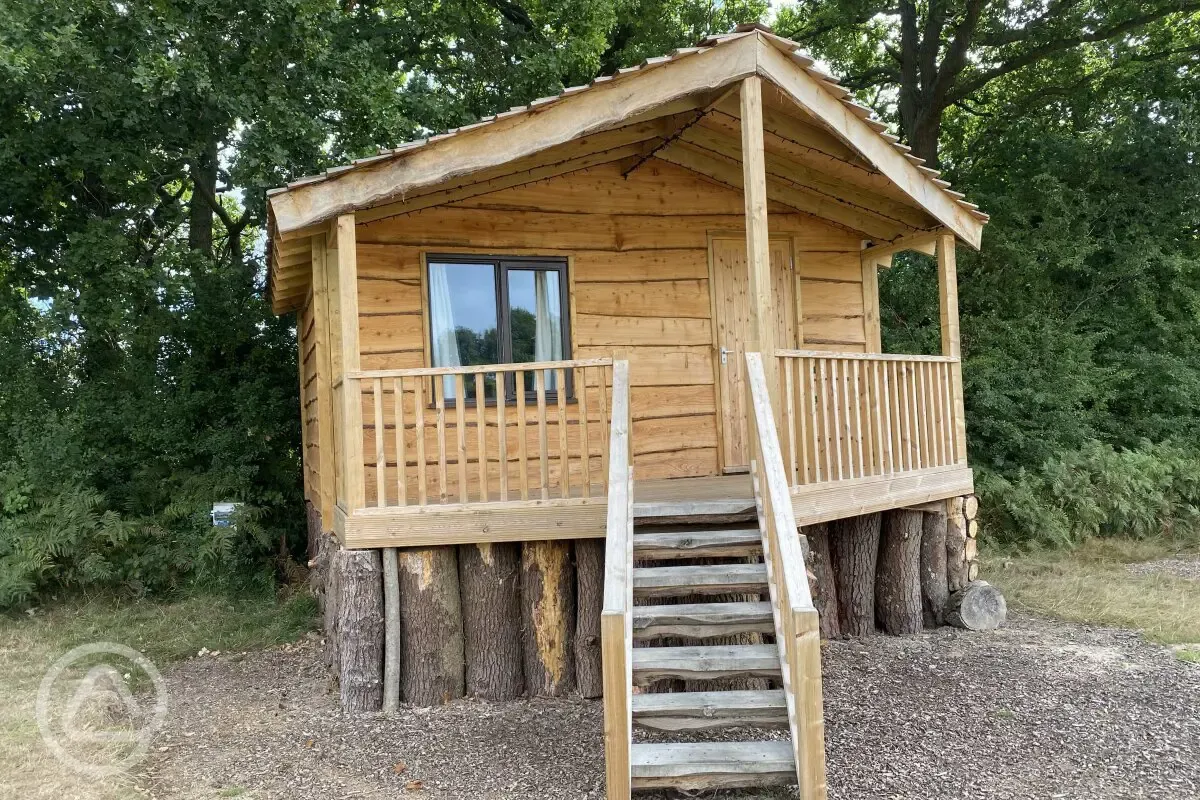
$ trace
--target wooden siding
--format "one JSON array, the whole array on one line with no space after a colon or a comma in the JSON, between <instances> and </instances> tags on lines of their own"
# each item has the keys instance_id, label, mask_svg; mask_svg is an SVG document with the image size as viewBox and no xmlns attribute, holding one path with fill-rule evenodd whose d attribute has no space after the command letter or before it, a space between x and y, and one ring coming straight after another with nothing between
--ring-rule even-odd
<instances>
[{"instance_id":1,"label":"wooden siding","mask_svg":"<svg viewBox=\"0 0 1200 800\"><path fill-rule=\"evenodd\" d=\"M452 252L569 256L572 358L610 357L630 360L634 460L639 480L719 474L715 358L707 249L709 234L739 231L745 225L742 193L717 185L675 165L652 159L622 178L633 162L627 160L598 166L539 182L357 226L360 353L363 370L427 367L422 268L425 253ZM804 342L786 342L787 346L862 350L864 339L859 235L772 204L770 219L772 237L790 237L799 267ZM384 425L394 425L389 404L385 402ZM364 422L373 423L373 409L363 406ZM452 414L448 414L447 436L454 438Z\"/></svg>"},{"instance_id":2,"label":"wooden siding","mask_svg":"<svg viewBox=\"0 0 1200 800\"><path fill-rule=\"evenodd\" d=\"M320 485L321 459L318 417L318 361L315 310L311 293L297 316L297 331L299 342L299 368L303 455L303 471L305 499L310 500L319 510L321 506Z\"/></svg>"}]
</instances>

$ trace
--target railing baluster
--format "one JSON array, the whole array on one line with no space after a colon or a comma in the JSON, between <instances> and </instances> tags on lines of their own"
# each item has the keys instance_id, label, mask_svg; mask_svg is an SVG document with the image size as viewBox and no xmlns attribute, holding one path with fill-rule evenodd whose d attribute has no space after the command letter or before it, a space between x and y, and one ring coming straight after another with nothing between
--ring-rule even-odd
<instances>
[{"instance_id":1,"label":"railing baluster","mask_svg":"<svg viewBox=\"0 0 1200 800\"><path fill-rule=\"evenodd\" d=\"M403 406L403 377L396 377L393 381L396 450L397 454L397 481L398 503L401 507L407 505L407 463L406 440L406 425Z\"/></svg>"},{"instance_id":2,"label":"railing baluster","mask_svg":"<svg viewBox=\"0 0 1200 800\"><path fill-rule=\"evenodd\" d=\"M539 458L540 472L540 493L543 500L548 499L549 470L548 461L548 445L547 414L545 392L545 370L538 369L534 371L537 408Z\"/></svg>"},{"instance_id":3,"label":"railing baluster","mask_svg":"<svg viewBox=\"0 0 1200 800\"><path fill-rule=\"evenodd\" d=\"M504 377L502 373L496 373L496 396L499 463L499 488L501 501L508 501L508 463L506 407L507 405L507 396L506 389L503 383Z\"/></svg>"},{"instance_id":4,"label":"railing baluster","mask_svg":"<svg viewBox=\"0 0 1200 800\"><path fill-rule=\"evenodd\" d=\"M425 404L423 396L425 381L424 377L418 377L415 382L415 429L416 437L415 442L417 454L417 486L418 504L423 506L427 504L427 469L424 414Z\"/></svg>"},{"instance_id":5,"label":"railing baluster","mask_svg":"<svg viewBox=\"0 0 1200 800\"><path fill-rule=\"evenodd\" d=\"M904 416L903 412L904 400L904 389L899 379L900 375L897 362L889 362L893 400L892 405L895 418L894 437L894 447L897 458L899 471L906 471L910 468L909 461L909 453L904 431Z\"/></svg>"},{"instance_id":6,"label":"railing baluster","mask_svg":"<svg viewBox=\"0 0 1200 800\"><path fill-rule=\"evenodd\" d=\"M589 427L586 376L583 368L576 368L571 372L576 394L576 406L579 419L581 463L582 473L582 497L591 498L591 475Z\"/></svg>"},{"instance_id":7,"label":"railing baluster","mask_svg":"<svg viewBox=\"0 0 1200 800\"><path fill-rule=\"evenodd\" d=\"M823 358L819 360L820 382L820 390L817 396L820 402L823 433L822 441L824 452L825 470L826 480L833 480L833 440L830 430L830 392L827 377L828 360Z\"/></svg>"},{"instance_id":8,"label":"railing baluster","mask_svg":"<svg viewBox=\"0 0 1200 800\"><path fill-rule=\"evenodd\" d=\"M570 497L570 479L569 475L570 461L566 406L566 392L565 371L560 368L555 370L556 400L558 415L559 461L559 497Z\"/></svg>"},{"instance_id":9,"label":"railing baluster","mask_svg":"<svg viewBox=\"0 0 1200 800\"><path fill-rule=\"evenodd\" d=\"M855 418L858 476L863 478L866 474L864 452L864 441L865 434L863 426L862 409L863 398L860 389L860 361L853 360L853 391Z\"/></svg>"},{"instance_id":10,"label":"railing baluster","mask_svg":"<svg viewBox=\"0 0 1200 800\"><path fill-rule=\"evenodd\" d=\"M798 445L800 452L800 483L808 484L809 458L807 424L805 410L806 403L805 374L807 370L807 360L801 359L792 359L791 367L795 373L798 397L800 402L797 410L799 427L799 440Z\"/></svg>"},{"instance_id":11,"label":"railing baluster","mask_svg":"<svg viewBox=\"0 0 1200 800\"><path fill-rule=\"evenodd\" d=\"M525 374L524 370L520 370L515 373L515 391L517 403L519 450L519 456L521 500L529 500L529 487L526 406L525 385L524 380Z\"/></svg>"},{"instance_id":12,"label":"railing baluster","mask_svg":"<svg viewBox=\"0 0 1200 800\"><path fill-rule=\"evenodd\" d=\"M479 487L479 500L486 503L489 499L489 484L487 472L488 468L486 438L486 402L484 388L484 372L476 372L474 376L474 386L476 406L476 419L478 450L477 457L477 467Z\"/></svg>"},{"instance_id":13,"label":"railing baluster","mask_svg":"<svg viewBox=\"0 0 1200 800\"><path fill-rule=\"evenodd\" d=\"M954 368L953 363L942 363L942 398L946 406L946 431L942 432L946 440L946 464L952 464L956 461L955 450L955 438L954 415L959 412L954 406L954 400L950 394L950 369Z\"/></svg>"},{"instance_id":14,"label":"railing baluster","mask_svg":"<svg viewBox=\"0 0 1200 800\"><path fill-rule=\"evenodd\" d=\"M882 390L882 405L881 414L886 432L883 445L886 455L886 474L894 474L896 470L895 465L893 445L893 433L891 409L891 396L888 367L886 363L877 363L876 367L880 377L880 386Z\"/></svg>"},{"instance_id":15,"label":"railing baluster","mask_svg":"<svg viewBox=\"0 0 1200 800\"><path fill-rule=\"evenodd\" d=\"M916 372L912 364L905 365L906 379L908 383L908 407L910 423L909 431L913 450L913 469L921 469L922 459L920 436L920 424L918 416Z\"/></svg>"},{"instance_id":16,"label":"railing baluster","mask_svg":"<svg viewBox=\"0 0 1200 800\"><path fill-rule=\"evenodd\" d=\"M610 421L608 415L609 405L607 391L607 380L608 370L601 368L598 372L598 384L599 392L598 401L602 440L606 442L610 440L611 432ZM602 485L606 494L609 488L609 447L602 448L601 467L601 475Z\"/></svg>"},{"instance_id":17,"label":"railing baluster","mask_svg":"<svg viewBox=\"0 0 1200 800\"><path fill-rule=\"evenodd\" d=\"M833 424L834 436L833 445L835 452L838 478L842 480L846 478L842 444L843 435L841 417L841 393L839 389L840 378L839 359L830 359L830 383L833 412Z\"/></svg>"},{"instance_id":18,"label":"railing baluster","mask_svg":"<svg viewBox=\"0 0 1200 800\"><path fill-rule=\"evenodd\" d=\"M945 453L942 449L942 416L942 372L936 363L929 363L929 403L932 410L931 434L934 439L934 464L938 467L945 463L944 458Z\"/></svg>"},{"instance_id":19,"label":"railing baluster","mask_svg":"<svg viewBox=\"0 0 1200 800\"><path fill-rule=\"evenodd\" d=\"M794 384L792 366L789 359L781 359L780 372L784 379L784 390L786 433L784 444L784 449L789 485L798 485L796 450L797 451L794 391Z\"/></svg>"},{"instance_id":20,"label":"railing baluster","mask_svg":"<svg viewBox=\"0 0 1200 800\"><path fill-rule=\"evenodd\" d=\"M376 470L376 507L383 507L387 505L386 490L386 459L385 436L385 422L383 412L382 379L377 378L372 381L376 454L375 460Z\"/></svg>"},{"instance_id":21,"label":"railing baluster","mask_svg":"<svg viewBox=\"0 0 1200 800\"><path fill-rule=\"evenodd\" d=\"M439 489L439 501L444 504L447 500L448 494L448 482L445 421L445 381L441 381L441 386L435 389L435 414L437 438Z\"/></svg>"},{"instance_id":22,"label":"railing baluster","mask_svg":"<svg viewBox=\"0 0 1200 800\"><path fill-rule=\"evenodd\" d=\"M457 478L459 486L459 498L461 503L468 503L468 478L466 421L465 408L466 404L464 375L459 373L454 376L455 397L457 457Z\"/></svg>"}]
</instances>

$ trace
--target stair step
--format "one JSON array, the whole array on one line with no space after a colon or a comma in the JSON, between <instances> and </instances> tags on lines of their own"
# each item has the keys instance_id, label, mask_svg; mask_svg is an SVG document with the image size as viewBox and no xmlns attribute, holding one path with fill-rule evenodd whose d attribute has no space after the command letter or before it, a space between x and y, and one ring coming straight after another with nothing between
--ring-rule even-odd
<instances>
[{"instance_id":1,"label":"stair step","mask_svg":"<svg viewBox=\"0 0 1200 800\"><path fill-rule=\"evenodd\" d=\"M680 636L698 638L706 638L743 633L775 633L771 604L767 602L728 602L724 603L710 603L634 606L632 614L633 636L635 640L645 640L668 636Z\"/></svg>"},{"instance_id":2,"label":"stair step","mask_svg":"<svg viewBox=\"0 0 1200 800\"><path fill-rule=\"evenodd\" d=\"M767 587L767 572L765 564L718 564L714 565L654 567L633 568L633 592L636 597L662 597L698 594L752 593L765 591Z\"/></svg>"},{"instance_id":3,"label":"stair step","mask_svg":"<svg viewBox=\"0 0 1200 800\"><path fill-rule=\"evenodd\" d=\"M690 530L667 532L641 533L633 535L633 547L635 558L648 559L699 558L710 557L735 557L757 555L761 553L761 534L757 528L736 528L738 529Z\"/></svg>"},{"instance_id":4,"label":"stair step","mask_svg":"<svg viewBox=\"0 0 1200 800\"><path fill-rule=\"evenodd\" d=\"M747 676L781 678L778 648L772 645L685 646L679 647L635 647L632 651L632 663L633 683L644 686L660 679L709 680L727 677L740 677Z\"/></svg>"},{"instance_id":5,"label":"stair step","mask_svg":"<svg viewBox=\"0 0 1200 800\"><path fill-rule=\"evenodd\" d=\"M735 726L778 727L786 728L788 724L786 701L783 690L753 691L676 692L632 695L631 699L633 723L641 727L664 731L681 731L708 730Z\"/></svg>"},{"instance_id":6,"label":"stair step","mask_svg":"<svg viewBox=\"0 0 1200 800\"><path fill-rule=\"evenodd\" d=\"M785 740L744 742L660 743L633 743L630 754L633 789L657 789L674 788L686 791L698 791L721 788L745 788L761 786L794 784L797 780L792 742Z\"/></svg>"}]
</instances>

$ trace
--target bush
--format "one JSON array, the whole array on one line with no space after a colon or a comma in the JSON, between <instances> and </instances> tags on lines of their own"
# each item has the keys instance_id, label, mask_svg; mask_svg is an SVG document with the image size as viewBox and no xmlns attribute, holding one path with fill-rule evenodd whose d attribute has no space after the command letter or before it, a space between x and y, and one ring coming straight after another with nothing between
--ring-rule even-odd
<instances>
[{"instance_id":1,"label":"bush","mask_svg":"<svg viewBox=\"0 0 1200 800\"><path fill-rule=\"evenodd\" d=\"M1200 533L1200 453L1171 443L1155 444L1145 441L1133 448L1121 449L1093 440L1078 450L1053 457L1036 470L1019 470L1012 478L984 469L977 472L977 487L983 502L989 537L1005 545L1029 543L1072 547L1093 536L1166 537L1193 537Z\"/></svg>"}]
</instances>

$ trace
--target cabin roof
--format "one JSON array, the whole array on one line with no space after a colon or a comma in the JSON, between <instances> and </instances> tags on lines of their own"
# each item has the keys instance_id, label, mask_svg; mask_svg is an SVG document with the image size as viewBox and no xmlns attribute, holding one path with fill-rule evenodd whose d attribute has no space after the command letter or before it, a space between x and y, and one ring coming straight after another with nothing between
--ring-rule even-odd
<instances>
[{"instance_id":1,"label":"cabin roof","mask_svg":"<svg viewBox=\"0 0 1200 800\"><path fill-rule=\"evenodd\" d=\"M758 25L748 25L637 65L486 118L476 123L403 144L267 191L269 288L274 311L282 313L300 306L307 291L311 252L310 236L327 230L330 219L354 211L363 222L404 213L435 204L417 200L432 195L448 196L444 189L473 184L488 192L511 163L533 181L567 171L545 168L554 164L579 170L642 143L645 157L656 156L703 113L717 109L743 78L758 73L827 134L832 134L876 181L886 181L897 200L928 215L926 224L909 220L903 232L863 233L877 245L900 241L906 235L943 226L977 249L986 216L895 137L833 77L821 71L797 44ZM797 209L822 217L824 209L845 205L853 229L853 204L832 197L814 208ZM562 148L591 138L601 150L581 149L573 160ZM558 153L559 161L539 159L538 154ZM705 173L704 163L682 165ZM619 136L623 130L644 137ZM833 221L847 224L835 212Z\"/></svg>"}]
</instances>

